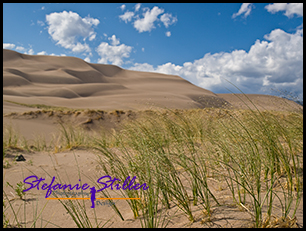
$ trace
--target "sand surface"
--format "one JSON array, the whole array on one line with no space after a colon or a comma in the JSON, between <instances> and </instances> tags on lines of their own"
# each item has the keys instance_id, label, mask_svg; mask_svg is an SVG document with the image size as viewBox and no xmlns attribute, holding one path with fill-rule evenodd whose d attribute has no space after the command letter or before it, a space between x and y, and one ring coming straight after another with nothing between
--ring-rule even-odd
<instances>
[{"instance_id":1,"label":"sand surface","mask_svg":"<svg viewBox=\"0 0 306 231\"><path fill-rule=\"evenodd\" d=\"M113 65L95 64L91 64L77 58L71 57L61 57L20 54L14 51L3 49L3 99L20 103L33 104L43 104L47 105L77 108L86 108L106 110L119 110L126 109L139 110L157 108L177 108L184 109L191 108L216 107L245 107L241 103L239 98L226 94L221 94L217 95L210 91L196 86L178 76L154 73L125 70L119 67ZM263 95L250 95L252 101L256 96L256 103L270 110L280 110L279 103L286 104L280 98ZM13 105L4 103L4 113L12 110ZM289 108L284 105L281 110L286 110ZM18 111L23 110L19 106Z\"/></svg>"},{"instance_id":2,"label":"sand surface","mask_svg":"<svg viewBox=\"0 0 306 231\"><path fill-rule=\"evenodd\" d=\"M180 109L215 107L234 109L245 109L253 106L244 95L218 94L193 85L179 76L126 70L113 65L91 64L77 58L69 57L34 56L21 54L14 51L3 49L3 115L14 113L9 116L3 116L3 124L12 126L27 139L33 139L38 136L44 137L48 143L59 129L58 121L84 126L82 127L94 130L103 127L107 129L116 128L124 119L134 119L140 111L165 108ZM48 177L47 173L54 177L57 172L64 179L78 182L77 169L75 159L77 159L84 180L87 176L96 179L102 171L96 161L97 157L94 153L84 150L56 153L37 152L27 153L18 150L13 154L7 157L11 161L16 153L21 153L26 157L26 162L17 162L7 169L3 169L4 189L13 200L12 189L5 185L6 181L14 185L33 173L40 177ZM190 224L186 216L180 211L175 215L168 227L239 227L248 226L251 218L236 207L231 206L231 198L224 198L225 206L215 208L217 214L212 222L202 224L200 207L194 207L196 222ZM125 201L117 201L116 203L124 215L125 221L121 221L112 208L106 205L100 205L95 209L100 220L106 221L112 218L106 227L141 227L139 221L133 219L133 215ZM291 101L272 96L262 95L247 95L256 105L260 110L276 110L280 111L297 110L302 110L303 107ZM61 204L55 201L49 201L43 213L43 218L63 227L75 227L74 223ZM89 115L84 112L77 115L73 114L61 114L50 116L45 113L26 114L25 112L43 110L26 106L26 104L37 104L78 109L91 109L102 110L101 114ZM33 206L37 205L40 210L47 201L44 197L45 192L34 190L26 197L28 223L33 222ZM23 201L19 199L14 199L14 206L23 208ZM86 205L91 217L95 216L88 201ZM297 217L301 223L303 214L300 209ZM177 209L174 205L168 215L173 215ZM51 223L46 227L54 227ZM100 116L101 120L94 120ZM213 193L227 193L222 191Z\"/></svg>"},{"instance_id":3,"label":"sand surface","mask_svg":"<svg viewBox=\"0 0 306 231\"><path fill-rule=\"evenodd\" d=\"M30 104L43 104L79 108L92 108L105 110L126 109L144 109L157 107L178 108L192 108L205 106L198 99L207 97L215 104L221 106L225 102L215 94L207 90L195 86L178 76L142 72L125 70L113 65L91 64L77 58L69 57L33 56L20 54L16 52L8 50L3 50L3 94L4 100ZM4 108L6 112L6 104Z\"/></svg>"},{"instance_id":4,"label":"sand surface","mask_svg":"<svg viewBox=\"0 0 306 231\"><path fill-rule=\"evenodd\" d=\"M35 211L40 211L44 208L41 217L44 221L38 220L36 227L77 227L70 216L58 200L49 200L45 199L46 191L33 189L27 192L24 201L14 195L14 191L5 184L7 181L14 185L29 176L35 175L39 178L45 178L48 185L54 175L57 183L60 176L62 182L69 183L73 185L79 183L79 179L82 179L83 184L86 183L92 186L96 180L105 175L102 171L101 166L97 163L98 159L95 153L82 150L74 150L74 151L55 153L38 152L30 153L22 153L27 161L21 162L17 162L9 168L3 170L4 177L4 189L16 210L21 209L19 219L24 220L24 202L26 205L26 226L30 227L33 223ZM210 222L202 222L206 219L202 212L203 207L199 205L195 206L191 206L195 220L192 224L185 214L172 203L167 213L167 218L171 217L171 221L167 227L176 227L180 228L184 227L197 228L203 227L207 228L212 227L217 228L232 227L251 227L252 223L252 217L242 209L233 204L231 194L227 187L225 182L216 181L215 179L209 177L208 181L210 189L217 198L221 206L212 203L212 209L213 213ZM141 227L140 221L133 218L133 213L125 200L113 200L123 216L124 220L123 222L108 203L96 203L94 214L94 209L90 208L91 204L89 200L84 201L87 213L93 225L96 224L94 218L96 213L99 222L105 223L110 220L104 227L111 227L130 228ZM296 214L299 226L303 228L303 198ZM115 191L108 190L111 197L118 198L124 197ZM100 198L105 196L97 193L96 197ZM183 180L183 184L187 184L186 180ZM88 194L83 197L91 197ZM275 205L280 207L279 202ZM281 214L274 214L280 217ZM56 196L50 196L51 199ZM88 189L85 193L89 193Z\"/></svg>"}]
</instances>

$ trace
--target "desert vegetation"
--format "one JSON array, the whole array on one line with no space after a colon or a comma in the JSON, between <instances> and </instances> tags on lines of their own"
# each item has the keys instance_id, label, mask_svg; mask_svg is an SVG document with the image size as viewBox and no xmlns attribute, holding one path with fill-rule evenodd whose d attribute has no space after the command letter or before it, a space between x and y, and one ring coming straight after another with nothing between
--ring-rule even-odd
<instances>
[{"instance_id":1,"label":"desert vegetation","mask_svg":"<svg viewBox=\"0 0 306 231\"><path fill-rule=\"evenodd\" d=\"M48 144L42 136L29 141L19 134L12 125L5 125L3 132L3 168L8 168L15 163L8 160L7 156L13 156L21 152L44 152L54 153L78 149L86 149L95 153L99 164L105 174L112 175L124 180L127 176L136 176L139 182L146 182L149 187L146 191L141 190L135 191L121 190L122 197L140 198L142 199L127 201L135 220L139 221L142 227L167 227L175 214L169 215L168 211L172 208L176 208L177 213L182 213L192 222L198 221L194 215L194 206L202 210L201 223L206 224L213 222L218 207L231 205L238 208L250 217L250 222L244 227L298 227L298 222L295 217L303 192L303 112L285 112L250 110L233 110L213 108L202 109L146 111L135 119L124 122L117 129L107 130L101 128L101 132L90 132L72 125L60 123L58 125L59 131ZM92 208L84 206L80 201L60 201L78 227L102 227L107 224L88 219L87 212ZM26 207L17 210L12 205L14 201L9 199L3 190L3 227L23 227L20 214L25 211ZM37 210L31 227L36 227L41 212ZM124 219L122 212L113 202L112 207L120 218ZM224 191L231 200L224 200ZM110 197L105 190L103 197ZM18 190L20 199L24 196ZM16 190L24 186L16 185ZM45 222L53 224L51 219Z\"/></svg>"}]
</instances>

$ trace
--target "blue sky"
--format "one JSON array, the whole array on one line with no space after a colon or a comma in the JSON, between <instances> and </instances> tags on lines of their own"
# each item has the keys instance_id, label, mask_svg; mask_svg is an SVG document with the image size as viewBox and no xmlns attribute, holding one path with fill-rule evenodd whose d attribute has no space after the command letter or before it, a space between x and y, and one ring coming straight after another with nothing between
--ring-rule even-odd
<instances>
[{"instance_id":1,"label":"blue sky","mask_svg":"<svg viewBox=\"0 0 306 231\"><path fill-rule=\"evenodd\" d=\"M279 4L265 3L218 3L207 3L193 4L181 3L176 4L170 3L107 3L92 4L62 3L58 4L36 3L4 3L3 8L3 48L15 50L21 53L39 55L62 55L78 57L92 63L114 64L127 69L165 73L178 75L201 87L208 89L216 93L228 93L227 88L233 89L224 79L230 81L246 93L275 94L275 90L290 92L302 99L303 95L303 4L283 3Z\"/></svg>"}]
</instances>

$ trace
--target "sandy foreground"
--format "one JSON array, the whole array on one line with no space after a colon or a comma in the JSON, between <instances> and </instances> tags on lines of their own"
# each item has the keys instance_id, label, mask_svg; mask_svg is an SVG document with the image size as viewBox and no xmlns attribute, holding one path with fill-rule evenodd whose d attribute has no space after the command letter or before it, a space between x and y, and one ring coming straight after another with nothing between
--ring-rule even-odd
<instances>
[{"instance_id":1,"label":"sandy foreground","mask_svg":"<svg viewBox=\"0 0 306 231\"><path fill-rule=\"evenodd\" d=\"M174 109L186 109L212 107L232 109L241 109L254 108L249 99L261 110L275 110L279 111L296 110L302 110L302 106L290 101L278 97L263 95L246 95L216 94L212 92L195 86L178 76L125 70L113 65L91 64L77 58L69 57L34 56L21 54L13 51L3 49L3 125L11 125L23 136L29 140L41 135L49 142L59 129L59 120L80 125L89 130L97 130L101 126L107 129L116 128L122 121L136 118L141 111L167 108ZM46 182L51 182L51 176L60 176L62 180L74 183L79 183L78 168L81 173L82 181L91 184L92 179L96 180L103 174L95 153L85 150L77 150L66 152L35 152L27 153L16 149L16 153L21 154L25 157L26 161L16 162L9 168L3 168L3 187L16 209L24 210L24 201L17 198L12 189L6 185L6 181L14 185L31 175L46 178ZM215 206L211 222L203 222L203 215L199 206L193 206L196 221L191 224L186 216L174 204L166 215L173 216L168 227L249 227L251 220L251 216L233 204L229 192L225 190L218 190L226 185L219 184L213 191L219 198L223 196L223 206ZM25 198L27 227L32 224L35 211L39 211L46 205L42 214L44 221L39 220L36 226L45 226L47 220L51 222L46 227L56 227L52 224L62 227L75 227L76 225L58 200L45 200L46 191L33 189L27 193ZM108 204L96 205L95 211L91 208L89 199L85 204L90 218L94 218L95 214L102 223L109 221L105 227L141 227L139 220L133 218L133 214L126 201L122 200L114 201L125 219L123 222ZM88 115L81 113L77 116L73 115L50 115L42 113L28 114L24 112L44 110L28 107L33 104L80 109L93 109L103 111L103 120L94 120L88 121ZM303 199L296 215L299 225L303 227ZM111 191L110 196L121 197L115 191ZM12 162L15 155L8 155L7 159ZM212 178L210 183L213 187L215 183ZM19 212L22 219L25 213Z\"/></svg>"}]
</instances>

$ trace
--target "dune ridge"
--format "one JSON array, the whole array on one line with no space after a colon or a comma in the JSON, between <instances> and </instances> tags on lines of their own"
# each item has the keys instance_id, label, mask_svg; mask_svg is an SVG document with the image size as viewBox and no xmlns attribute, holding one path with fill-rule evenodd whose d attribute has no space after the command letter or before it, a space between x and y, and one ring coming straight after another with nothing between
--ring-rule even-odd
<instances>
[{"instance_id":1,"label":"dune ridge","mask_svg":"<svg viewBox=\"0 0 306 231\"><path fill-rule=\"evenodd\" d=\"M181 108L198 108L206 107L194 99L209 96L211 103L216 102L217 107L225 105L226 101L210 91L195 86L178 76L127 70L121 68L113 65L99 64L91 64L74 57L59 57L35 55L25 55L14 51L3 49L3 88L4 99L24 103L44 103L56 106L73 106L79 108L112 109L144 109L152 107Z\"/></svg>"},{"instance_id":2,"label":"dune ridge","mask_svg":"<svg viewBox=\"0 0 306 231\"><path fill-rule=\"evenodd\" d=\"M88 63L81 59L73 57L61 57L38 55L31 55L21 54L11 50L3 49L3 99L20 103L33 104L44 104L52 106L110 110L141 110L159 108L184 109L214 107L217 108L247 108L238 97L234 97L230 94L215 94L210 91L196 86L179 76L148 72L126 70L114 65L102 64L94 64ZM283 99L276 97L265 95L249 95L249 98L256 100L260 96L260 100L257 100L259 108L271 110L289 110L289 107L298 106L288 100ZM8 109L4 104L4 110ZM287 106L278 106L288 104Z\"/></svg>"}]
</instances>

